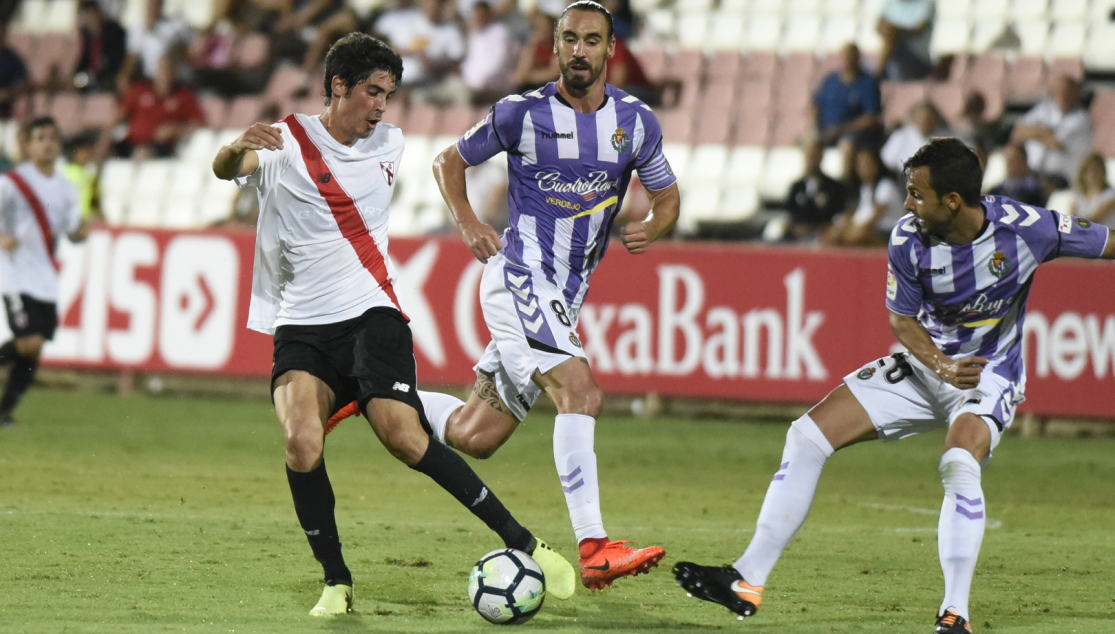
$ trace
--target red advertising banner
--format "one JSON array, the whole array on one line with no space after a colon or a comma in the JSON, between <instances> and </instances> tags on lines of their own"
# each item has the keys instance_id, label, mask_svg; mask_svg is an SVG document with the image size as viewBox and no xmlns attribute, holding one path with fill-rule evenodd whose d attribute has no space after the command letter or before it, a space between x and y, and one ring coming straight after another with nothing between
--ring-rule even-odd
<instances>
[{"instance_id":1,"label":"red advertising banner","mask_svg":"<svg viewBox=\"0 0 1115 634\"><path fill-rule=\"evenodd\" d=\"M600 384L607 392L763 402L811 403L825 396L849 371L896 349L884 304L886 261L882 251L823 251L785 247L678 242L655 244L646 255L632 256L616 244L596 274L580 319L581 338ZM63 248L59 309L62 320L56 339L44 350L47 363L57 366L270 376L271 338L245 329L250 292L254 237L251 232L186 232L98 229L84 245ZM1028 398L1021 410L1044 414L1115 419L1115 263L1066 260L1046 265L1036 274L1026 326ZM427 385L470 385L474 378L472 366L490 340L477 301L482 266L456 238L393 239L390 247L399 272L398 295L411 318L420 378Z\"/></svg>"}]
</instances>

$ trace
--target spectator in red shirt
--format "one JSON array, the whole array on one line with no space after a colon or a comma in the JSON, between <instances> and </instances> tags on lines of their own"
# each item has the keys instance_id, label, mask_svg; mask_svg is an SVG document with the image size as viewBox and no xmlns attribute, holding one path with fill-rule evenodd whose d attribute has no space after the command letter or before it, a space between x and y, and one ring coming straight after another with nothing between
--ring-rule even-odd
<instances>
[{"instance_id":1,"label":"spectator in red shirt","mask_svg":"<svg viewBox=\"0 0 1115 634\"><path fill-rule=\"evenodd\" d=\"M648 105L657 107L661 102L661 95L658 89L648 78L643 70L639 61L627 46L625 41L617 35L614 55L608 60L606 82L613 85L638 98Z\"/></svg>"},{"instance_id":2,"label":"spectator in red shirt","mask_svg":"<svg viewBox=\"0 0 1115 634\"><path fill-rule=\"evenodd\" d=\"M160 61L153 81L139 80L130 85L119 106L117 124L128 121L126 137L117 145L117 155L139 159L155 157L164 158L172 156L179 141L188 137L193 130L205 124L204 115L192 88L178 83L173 62L165 56Z\"/></svg>"}]
</instances>

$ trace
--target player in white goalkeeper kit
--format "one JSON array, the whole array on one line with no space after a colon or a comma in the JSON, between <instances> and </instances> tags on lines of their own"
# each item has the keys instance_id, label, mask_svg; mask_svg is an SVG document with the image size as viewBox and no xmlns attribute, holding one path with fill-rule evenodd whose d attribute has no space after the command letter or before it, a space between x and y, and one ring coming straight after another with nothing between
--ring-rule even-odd
<instances>
[{"instance_id":1,"label":"player in white goalkeeper kit","mask_svg":"<svg viewBox=\"0 0 1115 634\"><path fill-rule=\"evenodd\" d=\"M399 55L374 37L354 33L339 40L328 53L325 64L325 110L320 116L290 115L274 126L256 124L219 152L212 165L216 176L257 188L260 206L249 328L274 334L273 401L285 434L287 474L298 519L325 574L325 590L310 614L329 617L352 609L352 576L344 560L334 514L335 499L323 459L326 420L341 406L356 401L378 437L396 459L433 479L501 537L505 545L534 554L557 598L572 595L573 567L519 524L460 456L437 441L432 443L419 395L409 320L393 288L397 277L388 253L387 225L396 172L404 147L402 131L380 121L403 71Z\"/></svg>"},{"instance_id":2,"label":"player in white goalkeeper kit","mask_svg":"<svg viewBox=\"0 0 1115 634\"><path fill-rule=\"evenodd\" d=\"M935 626L935 634L970 634L969 594L986 522L987 508L981 484L982 471L1024 397L1025 371L1021 350L1027 299L1038 265L1060 257L1115 259L1115 244L1108 229L1090 221L996 196L980 197L982 171L977 156L957 138L936 138L906 161L908 213L891 232L886 296L891 328L897 340L909 351L875 360L845 377L844 382L790 428L780 466L767 492L750 545L733 566L720 568L681 562L674 567L678 582L694 596L724 605L744 618L757 612L770 571L807 517L824 464L836 450L867 440L893 441L941 427L949 428L939 469L945 493L937 533L945 590Z\"/></svg>"}]
</instances>

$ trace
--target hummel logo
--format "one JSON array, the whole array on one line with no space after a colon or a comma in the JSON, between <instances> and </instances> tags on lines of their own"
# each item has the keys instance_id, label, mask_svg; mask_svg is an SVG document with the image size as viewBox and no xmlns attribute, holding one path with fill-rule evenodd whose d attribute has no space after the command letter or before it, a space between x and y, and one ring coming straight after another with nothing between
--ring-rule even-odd
<instances>
[{"instance_id":1,"label":"hummel logo","mask_svg":"<svg viewBox=\"0 0 1115 634\"><path fill-rule=\"evenodd\" d=\"M408 384L404 384L400 382L396 382L393 387L393 390L399 391L405 393L409 393L410 387Z\"/></svg>"},{"instance_id":2,"label":"hummel logo","mask_svg":"<svg viewBox=\"0 0 1115 634\"><path fill-rule=\"evenodd\" d=\"M320 183L327 184L331 182L331 174L327 172L326 173L322 173L317 176L316 180Z\"/></svg>"},{"instance_id":3,"label":"hummel logo","mask_svg":"<svg viewBox=\"0 0 1115 634\"><path fill-rule=\"evenodd\" d=\"M584 566L584 568L601 571L606 571L610 570L610 562L606 559L604 565L600 566Z\"/></svg>"}]
</instances>

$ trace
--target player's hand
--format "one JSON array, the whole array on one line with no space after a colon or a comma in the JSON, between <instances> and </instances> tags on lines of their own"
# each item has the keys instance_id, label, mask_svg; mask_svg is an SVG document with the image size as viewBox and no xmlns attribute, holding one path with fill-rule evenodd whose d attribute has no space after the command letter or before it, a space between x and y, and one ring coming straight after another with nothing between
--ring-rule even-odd
<instances>
[{"instance_id":1,"label":"player's hand","mask_svg":"<svg viewBox=\"0 0 1115 634\"><path fill-rule=\"evenodd\" d=\"M250 150L278 150L283 148L282 130L274 126L262 123L256 123L249 127L232 145L232 149L239 152Z\"/></svg>"},{"instance_id":2,"label":"player's hand","mask_svg":"<svg viewBox=\"0 0 1115 634\"><path fill-rule=\"evenodd\" d=\"M460 227L462 239L478 260L485 263L502 249L502 241L497 231L489 225L482 222L477 221Z\"/></svg>"},{"instance_id":3,"label":"player's hand","mask_svg":"<svg viewBox=\"0 0 1115 634\"><path fill-rule=\"evenodd\" d=\"M970 357L954 360L943 364L938 373L941 378L950 384L962 390L971 389L978 386L984 367L989 363L988 359L980 357Z\"/></svg>"},{"instance_id":4,"label":"player's hand","mask_svg":"<svg viewBox=\"0 0 1115 634\"><path fill-rule=\"evenodd\" d=\"M645 252L650 241L648 237L645 223L641 222L629 222L622 227L620 233L620 238L624 245L631 254L640 254Z\"/></svg>"},{"instance_id":5,"label":"player's hand","mask_svg":"<svg viewBox=\"0 0 1115 634\"><path fill-rule=\"evenodd\" d=\"M19 246L19 240L12 236L4 234L0 234L0 248L9 251L13 251Z\"/></svg>"}]
</instances>

